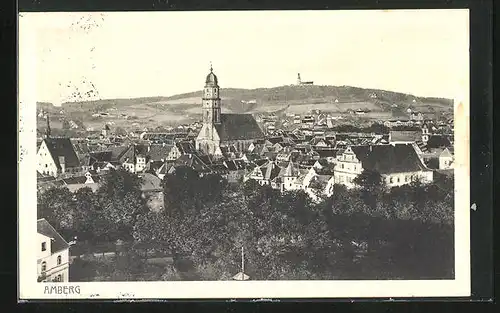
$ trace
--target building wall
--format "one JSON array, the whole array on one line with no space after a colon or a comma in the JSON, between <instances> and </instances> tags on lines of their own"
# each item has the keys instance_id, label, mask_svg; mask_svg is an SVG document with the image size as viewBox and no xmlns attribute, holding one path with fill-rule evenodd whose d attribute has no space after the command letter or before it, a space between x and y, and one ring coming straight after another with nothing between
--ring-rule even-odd
<instances>
[{"instance_id":1,"label":"building wall","mask_svg":"<svg viewBox=\"0 0 500 313\"><path fill-rule=\"evenodd\" d=\"M141 172L145 170L146 166L146 158L144 157L137 157L136 169L136 172Z\"/></svg>"},{"instance_id":2,"label":"building wall","mask_svg":"<svg viewBox=\"0 0 500 313\"><path fill-rule=\"evenodd\" d=\"M283 177L283 181L281 185L281 189L283 193L283 191L296 190L297 188L296 182L297 178L297 177Z\"/></svg>"},{"instance_id":3,"label":"building wall","mask_svg":"<svg viewBox=\"0 0 500 313\"><path fill-rule=\"evenodd\" d=\"M209 124L204 124L197 137L195 141L195 145L196 149L204 151L209 154L215 154L217 149L220 145L220 139L216 129L213 125Z\"/></svg>"},{"instance_id":4,"label":"building wall","mask_svg":"<svg viewBox=\"0 0 500 313\"><path fill-rule=\"evenodd\" d=\"M41 144L37 153L37 171L41 173L50 175L56 177L57 177L58 173L58 170L46 145L44 141Z\"/></svg>"},{"instance_id":5,"label":"building wall","mask_svg":"<svg viewBox=\"0 0 500 313\"><path fill-rule=\"evenodd\" d=\"M243 152L247 151L250 146L252 145L254 140L252 139L244 139L246 140L241 140L225 141L221 141L221 145L224 146L234 146L238 152Z\"/></svg>"},{"instance_id":6,"label":"building wall","mask_svg":"<svg viewBox=\"0 0 500 313\"><path fill-rule=\"evenodd\" d=\"M439 158L439 169L448 169L453 168L453 157L441 156Z\"/></svg>"},{"instance_id":7,"label":"building wall","mask_svg":"<svg viewBox=\"0 0 500 313\"><path fill-rule=\"evenodd\" d=\"M425 183L429 183L433 181L433 171L414 171L416 172L395 173L382 175L385 182L388 187L394 187L409 184L414 181L419 180Z\"/></svg>"},{"instance_id":8,"label":"building wall","mask_svg":"<svg viewBox=\"0 0 500 313\"><path fill-rule=\"evenodd\" d=\"M37 249L37 276L40 276L42 273L42 265L44 261L46 265L46 277L44 281L51 281L61 275L61 282L69 282L69 249L67 249L51 254L51 247L50 243L51 239L41 234L37 234L37 240L38 244ZM42 242L46 242L46 250L42 252ZM58 264L58 256L62 257L61 258L61 262L62 263Z\"/></svg>"},{"instance_id":9,"label":"building wall","mask_svg":"<svg viewBox=\"0 0 500 313\"><path fill-rule=\"evenodd\" d=\"M166 158L166 160L173 161L177 159L181 156L181 152L179 150L176 146L174 146L169 153Z\"/></svg>"}]
</instances>

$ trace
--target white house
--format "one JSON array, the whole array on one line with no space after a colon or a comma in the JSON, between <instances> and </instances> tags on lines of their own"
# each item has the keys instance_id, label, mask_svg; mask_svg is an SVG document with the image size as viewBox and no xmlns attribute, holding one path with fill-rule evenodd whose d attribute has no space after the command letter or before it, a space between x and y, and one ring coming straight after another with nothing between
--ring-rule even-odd
<instances>
[{"instance_id":1,"label":"white house","mask_svg":"<svg viewBox=\"0 0 500 313\"><path fill-rule=\"evenodd\" d=\"M439 169L448 169L453 168L453 155L450 149L446 148L440 153L439 158Z\"/></svg>"},{"instance_id":2,"label":"white house","mask_svg":"<svg viewBox=\"0 0 500 313\"><path fill-rule=\"evenodd\" d=\"M77 173L81 171L80 161L69 138L53 138L49 137L44 139L41 143L37 153L37 171L42 174L50 175L56 177L62 174Z\"/></svg>"},{"instance_id":3,"label":"white house","mask_svg":"<svg viewBox=\"0 0 500 313\"><path fill-rule=\"evenodd\" d=\"M255 167L252 171L248 176L244 178L244 181L251 179L255 180L261 185L270 185L278 176L281 170L281 168L273 161L268 161L262 165Z\"/></svg>"},{"instance_id":4,"label":"white house","mask_svg":"<svg viewBox=\"0 0 500 313\"><path fill-rule=\"evenodd\" d=\"M296 190L297 186L296 181L299 176L300 172L297 166L291 161L290 160L288 164L284 169L283 167L278 175L279 178L280 176L280 183L281 181L280 188L281 192L292 190Z\"/></svg>"},{"instance_id":5,"label":"white house","mask_svg":"<svg viewBox=\"0 0 500 313\"><path fill-rule=\"evenodd\" d=\"M37 273L39 282L69 282L69 245L62 237L44 218L37 220Z\"/></svg>"},{"instance_id":6,"label":"white house","mask_svg":"<svg viewBox=\"0 0 500 313\"><path fill-rule=\"evenodd\" d=\"M339 157L334 171L335 183L344 185L350 188L355 187L354 179L365 170L371 170L380 173L384 181L388 187L400 186L411 182L417 180L424 182L433 182L433 171L428 169L417 154L412 144L395 144L393 145L350 146Z\"/></svg>"}]
</instances>

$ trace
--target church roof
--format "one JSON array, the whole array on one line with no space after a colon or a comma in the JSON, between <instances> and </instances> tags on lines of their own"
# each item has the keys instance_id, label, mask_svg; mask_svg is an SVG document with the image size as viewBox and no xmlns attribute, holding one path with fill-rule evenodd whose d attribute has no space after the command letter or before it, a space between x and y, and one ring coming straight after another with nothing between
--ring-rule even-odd
<instances>
[{"instance_id":1,"label":"church roof","mask_svg":"<svg viewBox=\"0 0 500 313\"><path fill-rule=\"evenodd\" d=\"M237 140L256 139L261 138L264 136L260 128L254 118L251 114L221 114L221 123L215 126L221 140Z\"/></svg>"}]
</instances>

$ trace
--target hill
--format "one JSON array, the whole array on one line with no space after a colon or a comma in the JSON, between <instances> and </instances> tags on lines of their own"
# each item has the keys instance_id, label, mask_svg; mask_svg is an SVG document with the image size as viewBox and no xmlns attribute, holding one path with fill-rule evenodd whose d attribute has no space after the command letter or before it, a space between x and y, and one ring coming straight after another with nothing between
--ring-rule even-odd
<instances>
[{"instance_id":1,"label":"hill","mask_svg":"<svg viewBox=\"0 0 500 313\"><path fill-rule=\"evenodd\" d=\"M278 112L306 113L314 109L341 114L345 114L350 110L365 110L370 112L367 117L383 119L404 115L408 108L426 113L453 112L453 101L449 99L419 97L412 95L389 91L373 89L366 89L349 86L319 86L315 85L303 86L288 85L271 88L244 89L236 88L221 88L222 112L247 113ZM201 113L200 107L202 90L165 97L161 96L126 99L111 99L77 102L63 103L61 107L54 107L49 103L38 103L36 107L54 110L63 110L66 118L81 120L88 126L102 127L103 123L111 119L114 124L122 126L130 126L132 120L143 127L161 124L174 124L190 122L198 119Z\"/></svg>"}]
</instances>

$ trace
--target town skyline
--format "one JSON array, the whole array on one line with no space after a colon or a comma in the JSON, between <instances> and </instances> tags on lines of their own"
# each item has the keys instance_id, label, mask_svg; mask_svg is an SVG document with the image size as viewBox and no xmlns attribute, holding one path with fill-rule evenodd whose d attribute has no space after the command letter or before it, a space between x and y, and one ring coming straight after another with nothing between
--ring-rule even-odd
<instances>
[{"instance_id":1,"label":"town skyline","mask_svg":"<svg viewBox=\"0 0 500 313\"><path fill-rule=\"evenodd\" d=\"M221 88L240 88L247 89L266 88L294 84L298 72L306 80L314 81L315 85L348 86L393 91L423 97L453 98L458 92L458 82L468 64L467 10L440 11L436 10L411 11L327 12L323 11L291 12L181 12L136 13L26 14L20 21L20 29L34 27L42 32L20 32L36 38L35 51L37 66L36 82L38 91L37 100L59 105L67 100L71 87L87 88L87 82L92 82L102 99L168 96L200 90L202 86L191 78L202 76L212 63L215 71L222 77ZM431 72L442 83L437 86L425 77ZM145 35L158 28L162 31L151 40ZM400 26L395 32L393 26L395 22ZM321 36L321 32L328 32L331 36ZM258 17L259 25L253 22Z\"/></svg>"}]
</instances>

